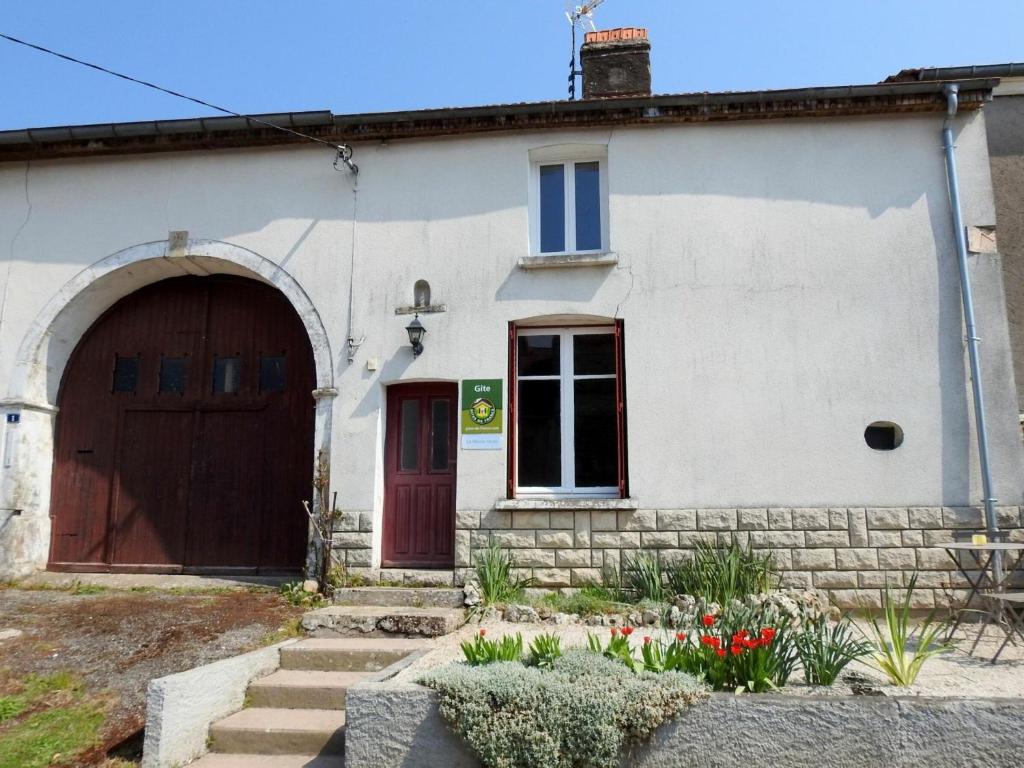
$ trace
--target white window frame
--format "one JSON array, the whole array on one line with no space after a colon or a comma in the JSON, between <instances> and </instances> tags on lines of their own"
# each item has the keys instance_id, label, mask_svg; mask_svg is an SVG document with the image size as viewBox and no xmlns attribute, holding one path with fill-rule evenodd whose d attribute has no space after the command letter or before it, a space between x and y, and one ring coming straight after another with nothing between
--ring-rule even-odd
<instances>
[{"instance_id":1,"label":"white window frame","mask_svg":"<svg viewBox=\"0 0 1024 768\"><path fill-rule=\"evenodd\" d=\"M529 204L530 254L537 256L559 256L581 254L599 254L609 252L609 228L608 221L609 205L607 145L568 144L539 148L530 151L530 185ZM601 245L596 249L579 250L575 247L576 229L575 163L597 162L599 167L599 178ZM564 227L566 249L562 251L541 251L540 233L541 197L540 167L560 164L564 169L564 194L565 198Z\"/></svg>"},{"instance_id":2,"label":"white window frame","mask_svg":"<svg viewBox=\"0 0 1024 768\"><path fill-rule=\"evenodd\" d=\"M574 368L572 337L579 335L608 334L614 336L615 326L583 326L579 327L536 328L523 326L517 329L517 338L528 336L549 335L559 336L559 374L520 376L518 370L518 349L515 376L516 397L518 402L518 385L520 380L558 380L560 384L561 487L522 486L518 484L519 450L519 435L517 430L515 449L517 498L619 498L620 492L618 486L575 487L575 417L574 387L564 385L578 380L597 379L616 379L618 373L575 375ZM616 451L621 449L616 439Z\"/></svg>"}]
</instances>

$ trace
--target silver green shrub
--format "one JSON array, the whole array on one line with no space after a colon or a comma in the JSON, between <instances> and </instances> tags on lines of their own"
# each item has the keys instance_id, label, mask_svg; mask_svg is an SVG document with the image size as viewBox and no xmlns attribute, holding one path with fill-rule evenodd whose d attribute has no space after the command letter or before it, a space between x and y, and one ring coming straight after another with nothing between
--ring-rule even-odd
<instances>
[{"instance_id":1,"label":"silver green shrub","mask_svg":"<svg viewBox=\"0 0 1024 768\"><path fill-rule=\"evenodd\" d=\"M705 687L691 676L679 673L634 673L620 663L581 649L568 650L547 668L527 667L519 663L496 663L478 667L454 664L427 673L419 682L440 692L440 713L452 729L461 736L486 768L617 768L624 749L650 735L661 724L708 694Z\"/></svg>"}]
</instances>

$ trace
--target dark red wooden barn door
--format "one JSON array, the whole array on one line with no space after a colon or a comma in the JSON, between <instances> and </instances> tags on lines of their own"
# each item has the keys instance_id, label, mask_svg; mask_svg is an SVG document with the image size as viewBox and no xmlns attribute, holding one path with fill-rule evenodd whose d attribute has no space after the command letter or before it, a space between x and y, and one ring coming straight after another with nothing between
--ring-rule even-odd
<instances>
[{"instance_id":1,"label":"dark red wooden barn door","mask_svg":"<svg viewBox=\"0 0 1024 768\"><path fill-rule=\"evenodd\" d=\"M386 464L383 545L384 566L453 567L455 501L457 384L444 383L394 385L389 387L387 401Z\"/></svg>"},{"instance_id":2,"label":"dark red wooden barn door","mask_svg":"<svg viewBox=\"0 0 1024 768\"><path fill-rule=\"evenodd\" d=\"M76 348L62 380L56 431L51 510L53 525L50 568L66 570L232 571L267 572L298 570L304 561L307 525L301 502L311 494L314 372L310 345L303 325L283 295L260 282L227 276L175 278L151 285L120 301L93 326Z\"/></svg>"}]
</instances>

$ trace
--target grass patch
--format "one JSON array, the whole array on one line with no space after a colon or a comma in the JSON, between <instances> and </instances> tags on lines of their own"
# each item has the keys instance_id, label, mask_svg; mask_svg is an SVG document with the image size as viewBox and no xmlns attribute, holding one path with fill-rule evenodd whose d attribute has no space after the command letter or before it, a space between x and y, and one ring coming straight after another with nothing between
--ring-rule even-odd
<instances>
[{"instance_id":1,"label":"grass patch","mask_svg":"<svg viewBox=\"0 0 1024 768\"><path fill-rule=\"evenodd\" d=\"M139 586L131 587L124 591L136 594L161 594L181 596L219 596L243 593L274 592L274 586L248 585L247 586L201 587L177 586L167 587Z\"/></svg>"},{"instance_id":2,"label":"grass patch","mask_svg":"<svg viewBox=\"0 0 1024 768\"><path fill-rule=\"evenodd\" d=\"M74 595L87 595L100 594L107 591L107 587L96 584L84 583L76 580L70 587L69 592Z\"/></svg>"},{"instance_id":3,"label":"grass patch","mask_svg":"<svg viewBox=\"0 0 1024 768\"><path fill-rule=\"evenodd\" d=\"M80 679L70 672L62 671L47 675L30 675L20 681L7 681L5 688L14 691L0 698L0 768L43 768L54 763L66 763L82 752L96 745L99 740L99 730L105 719L105 706L99 697L83 697L83 685Z\"/></svg>"},{"instance_id":4,"label":"grass patch","mask_svg":"<svg viewBox=\"0 0 1024 768\"><path fill-rule=\"evenodd\" d=\"M97 705L89 703L79 703L68 707L49 709L32 714L23 720L0 732L0 768L44 768L57 760L65 760L95 745L98 741L98 731L104 720L104 714Z\"/></svg>"},{"instance_id":5,"label":"grass patch","mask_svg":"<svg viewBox=\"0 0 1024 768\"><path fill-rule=\"evenodd\" d=\"M289 620L275 631L267 634L261 639L260 644L261 647L275 644L291 638L302 636L303 632L301 624L301 617L297 616Z\"/></svg>"},{"instance_id":6,"label":"grass patch","mask_svg":"<svg viewBox=\"0 0 1024 768\"><path fill-rule=\"evenodd\" d=\"M550 593L543 595L537 603L538 607L545 607L555 612L575 614L582 616L603 615L622 612L629 607L622 602L614 599L613 593L605 587L595 586L587 586L572 594Z\"/></svg>"},{"instance_id":7,"label":"grass patch","mask_svg":"<svg viewBox=\"0 0 1024 768\"><path fill-rule=\"evenodd\" d=\"M21 696L0 696L0 723L18 716L27 709L27 701Z\"/></svg>"},{"instance_id":8,"label":"grass patch","mask_svg":"<svg viewBox=\"0 0 1024 768\"><path fill-rule=\"evenodd\" d=\"M0 583L0 589L16 589L25 591L42 592L67 592L74 595L87 595L98 594L110 591L108 587L96 584L85 583L77 579L69 583L34 583L12 582Z\"/></svg>"},{"instance_id":9,"label":"grass patch","mask_svg":"<svg viewBox=\"0 0 1024 768\"><path fill-rule=\"evenodd\" d=\"M0 696L0 724L19 716L48 695L62 691L76 693L81 690L81 683L70 672L59 672L44 676L30 675L18 686L19 690L11 694Z\"/></svg>"}]
</instances>

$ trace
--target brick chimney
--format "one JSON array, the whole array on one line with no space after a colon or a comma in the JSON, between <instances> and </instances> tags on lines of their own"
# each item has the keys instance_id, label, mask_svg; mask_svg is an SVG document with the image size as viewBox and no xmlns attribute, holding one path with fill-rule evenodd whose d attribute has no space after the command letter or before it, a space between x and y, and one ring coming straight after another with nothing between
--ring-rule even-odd
<instances>
[{"instance_id":1,"label":"brick chimney","mask_svg":"<svg viewBox=\"0 0 1024 768\"><path fill-rule=\"evenodd\" d=\"M628 27L587 33L580 52L583 84L583 99L591 99L651 95L650 46L646 29Z\"/></svg>"}]
</instances>

